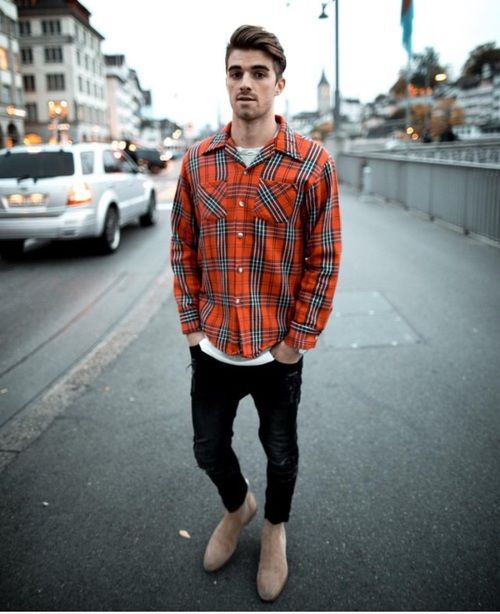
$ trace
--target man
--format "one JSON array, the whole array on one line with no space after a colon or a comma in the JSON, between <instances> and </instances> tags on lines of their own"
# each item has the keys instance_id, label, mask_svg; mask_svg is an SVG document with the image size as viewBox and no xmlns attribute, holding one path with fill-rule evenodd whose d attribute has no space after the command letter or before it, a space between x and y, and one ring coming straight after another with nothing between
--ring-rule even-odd
<instances>
[{"instance_id":1,"label":"man","mask_svg":"<svg viewBox=\"0 0 500 614\"><path fill-rule=\"evenodd\" d=\"M284 89L285 54L276 36L257 26L242 26L234 32L226 49L226 84L233 113L232 121L222 132L192 147L184 157L173 208L171 257L174 274L174 287L182 329L190 348L193 369L191 392L195 458L217 487L226 511L207 544L203 565L208 572L220 569L234 553L241 530L256 514L257 506L254 495L250 492L231 445L233 423L239 401L250 393L259 415L259 436L267 457L267 486L257 584L258 593L264 601L273 601L281 592L288 577L285 525L289 518L298 465L296 418L300 395L303 354L315 346L331 312L340 259L340 224L336 178L333 162L322 146L293 132L283 118L274 115L274 100Z\"/></svg>"}]
</instances>

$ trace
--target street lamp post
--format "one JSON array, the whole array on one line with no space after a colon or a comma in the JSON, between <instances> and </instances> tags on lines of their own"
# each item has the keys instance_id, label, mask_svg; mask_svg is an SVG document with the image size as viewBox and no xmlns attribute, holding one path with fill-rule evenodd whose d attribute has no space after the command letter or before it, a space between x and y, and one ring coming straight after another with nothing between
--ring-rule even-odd
<instances>
[{"instance_id":1,"label":"street lamp post","mask_svg":"<svg viewBox=\"0 0 500 614\"><path fill-rule=\"evenodd\" d=\"M430 98L431 98L430 103L427 107L425 112L424 119L424 123L423 138L430 139L430 121L432 117L435 97L434 92L435 82L440 83L446 81L448 76L446 73L438 73L434 75L431 81L430 69L430 65L428 65L427 73L426 78L426 90L431 89ZM431 142L428 140L426 140L426 142Z\"/></svg>"},{"instance_id":2,"label":"street lamp post","mask_svg":"<svg viewBox=\"0 0 500 614\"><path fill-rule=\"evenodd\" d=\"M340 129L340 102L339 79L339 21L338 12L339 0L332 0L335 4L335 87L333 117L334 130L337 134ZM321 19L326 19L328 16L325 10L328 3L322 3L322 11L319 17Z\"/></svg>"}]
</instances>

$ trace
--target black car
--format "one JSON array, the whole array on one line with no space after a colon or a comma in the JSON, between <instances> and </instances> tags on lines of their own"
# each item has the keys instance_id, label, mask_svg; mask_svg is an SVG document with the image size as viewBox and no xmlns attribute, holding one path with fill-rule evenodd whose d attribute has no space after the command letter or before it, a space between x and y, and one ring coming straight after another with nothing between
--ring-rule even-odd
<instances>
[{"instance_id":1,"label":"black car","mask_svg":"<svg viewBox=\"0 0 500 614\"><path fill-rule=\"evenodd\" d=\"M157 149L153 148L136 148L135 155L136 159L139 166L147 166L148 170L153 173L158 172L163 169L167 167L167 160Z\"/></svg>"}]
</instances>

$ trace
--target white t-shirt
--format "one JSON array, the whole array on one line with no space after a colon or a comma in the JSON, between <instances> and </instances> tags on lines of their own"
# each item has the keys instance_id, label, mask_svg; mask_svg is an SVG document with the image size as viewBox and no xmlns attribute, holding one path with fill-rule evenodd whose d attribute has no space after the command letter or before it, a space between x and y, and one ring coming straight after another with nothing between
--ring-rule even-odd
<instances>
[{"instance_id":1,"label":"white t-shirt","mask_svg":"<svg viewBox=\"0 0 500 614\"><path fill-rule=\"evenodd\" d=\"M237 356L233 356L226 354L218 349L206 337L201 340L200 345L201 350L212 357L225 363L241 366L255 366L274 361L274 358L269 349L263 352L256 357L250 359ZM263 147L249 148L237 147L238 152L246 166L249 166L255 159Z\"/></svg>"}]
</instances>

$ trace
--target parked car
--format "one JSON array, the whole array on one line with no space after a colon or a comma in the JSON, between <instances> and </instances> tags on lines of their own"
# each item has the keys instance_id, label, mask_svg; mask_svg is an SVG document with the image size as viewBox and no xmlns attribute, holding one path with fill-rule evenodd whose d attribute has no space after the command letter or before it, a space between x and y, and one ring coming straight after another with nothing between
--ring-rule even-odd
<instances>
[{"instance_id":1,"label":"parked car","mask_svg":"<svg viewBox=\"0 0 500 614\"><path fill-rule=\"evenodd\" d=\"M138 219L142 226L153 226L157 220L156 197L153 181L143 174L126 153L107 144L87 143L89 144L62 145L18 146L0 150L0 255L7 259L17 257L22 253L26 239L70 240L93 237L102 253L112 253L118 249L121 236L120 227Z\"/></svg>"}]
</instances>

